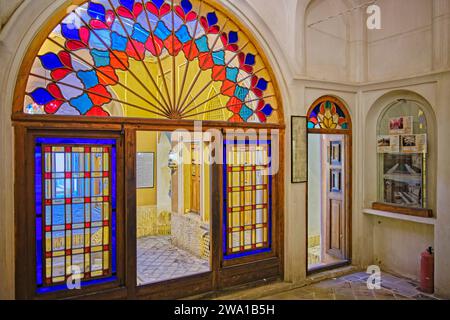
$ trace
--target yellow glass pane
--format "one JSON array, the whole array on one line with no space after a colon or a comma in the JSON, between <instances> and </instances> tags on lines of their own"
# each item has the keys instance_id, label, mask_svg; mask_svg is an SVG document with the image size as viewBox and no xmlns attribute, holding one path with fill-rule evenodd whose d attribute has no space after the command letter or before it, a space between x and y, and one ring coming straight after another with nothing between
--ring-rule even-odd
<instances>
[{"instance_id":1,"label":"yellow glass pane","mask_svg":"<svg viewBox=\"0 0 450 320\"><path fill-rule=\"evenodd\" d=\"M108 251L104 251L103 254L103 268L104 270L108 270L109 268L109 253Z\"/></svg>"},{"instance_id":2,"label":"yellow glass pane","mask_svg":"<svg viewBox=\"0 0 450 320\"><path fill-rule=\"evenodd\" d=\"M110 233L109 227L105 226L104 228L103 226L103 245L108 245L109 243L109 231Z\"/></svg>"},{"instance_id":3,"label":"yellow glass pane","mask_svg":"<svg viewBox=\"0 0 450 320\"><path fill-rule=\"evenodd\" d=\"M109 220L110 216L109 208L109 204L110 203L106 202L104 203L103 204L103 219L105 220Z\"/></svg>"},{"instance_id":4,"label":"yellow glass pane","mask_svg":"<svg viewBox=\"0 0 450 320\"><path fill-rule=\"evenodd\" d=\"M103 178L103 194L104 196L108 196L109 194L109 178Z\"/></svg>"}]
</instances>

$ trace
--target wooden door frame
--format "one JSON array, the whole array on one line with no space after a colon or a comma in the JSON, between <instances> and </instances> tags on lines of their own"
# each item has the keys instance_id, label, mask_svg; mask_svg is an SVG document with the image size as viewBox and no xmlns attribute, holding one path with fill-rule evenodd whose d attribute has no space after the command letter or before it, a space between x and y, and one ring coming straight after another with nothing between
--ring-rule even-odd
<instances>
[{"instance_id":1,"label":"wooden door frame","mask_svg":"<svg viewBox=\"0 0 450 320\"><path fill-rule=\"evenodd\" d=\"M345 200L345 210L347 210L347 220L345 228L347 233L346 250L348 256L345 261L327 265L322 267L308 268L308 244L309 240L308 225L309 220L308 217L308 195L309 183L306 184L306 222L306 252L306 276L320 272L337 268L344 266L351 265L352 261L352 200L353 188L352 190L353 181L352 164L353 160L352 153L353 149L352 138L352 130L320 129L308 129L307 135L309 141L309 135L342 135L346 141L344 159L346 159L345 168L345 187L346 191ZM309 176L308 180L312 178Z\"/></svg>"},{"instance_id":2,"label":"wooden door frame","mask_svg":"<svg viewBox=\"0 0 450 320\"><path fill-rule=\"evenodd\" d=\"M71 298L82 299L86 298L129 299L174 299L209 292L264 279L283 279L284 268L284 125L262 125L248 124L253 129L279 129L279 134L270 137L273 143L278 143L280 148L279 158L280 166L278 174L272 176L273 185L278 187L272 193L272 251L268 254L249 256L224 265L222 251L222 233L213 230L222 230L223 164L213 164L211 170L212 187L211 200L211 256L218 258L211 259L211 272L140 287L136 286L136 192L129 192L136 188L136 165L135 161L136 141L136 130L157 131L170 131L182 128L192 132L195 128L193 121L149 120L138 122L113 119L109 123L100 118L87 119L77 118L73 123L64 117L17 117L13 122L15 137L15 171L14 199L15 205L15 237L16 299L66 299ZM121 208L123 214L118 226L118 235L123 238L117 242L118 281L116 282L92 286L80 292L59 291L37 296L35 282L31 280L35 275L35 251L34 226L35 222L34 193L34 139L36 135L80 138L87 137L115 137L118 141L117 180L124 183L117 183L117 209ZM202 122L204 131L218 127L218 122ZM240 128L239 124L221 122L220 127L233 129ZM24 194L27 200L23 202Z\"/></svg>"}]
</instances>

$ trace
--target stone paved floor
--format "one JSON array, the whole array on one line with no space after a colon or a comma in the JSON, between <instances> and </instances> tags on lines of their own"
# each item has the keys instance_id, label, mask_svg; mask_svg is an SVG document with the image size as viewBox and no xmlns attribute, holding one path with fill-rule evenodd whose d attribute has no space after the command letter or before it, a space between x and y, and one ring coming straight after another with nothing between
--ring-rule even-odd
<instances>
[{"instance_id":1,"label":"stone paved floor","mask_svg":"<svg viewBox=\"0 0 450 320\"><path fill-rule=\"evenodd\" d=\"M414 281L394 276L390 274L382 272L381 281L381 289L377 290L369 290L366 283L369 276L366 272L360 272L345 276L323 281L307 286L291 290L262 297L262 299L279 300L435 300L435 297L421 293L418 289L418 283Z\"/></svg>"},{"instance_id":2,"label":"stone paved floor","mask_svg":"<svg viewBox=\"0 0 450 320\"><path fill-rule=\"evenodd\" d=\"M137 261L138 285L149 284L182 277L210 271L209 261L198 258L186 251L172 245L170 236L156 236L154 237L146 237L137 239Z\"/></svg>"}]
</instances>

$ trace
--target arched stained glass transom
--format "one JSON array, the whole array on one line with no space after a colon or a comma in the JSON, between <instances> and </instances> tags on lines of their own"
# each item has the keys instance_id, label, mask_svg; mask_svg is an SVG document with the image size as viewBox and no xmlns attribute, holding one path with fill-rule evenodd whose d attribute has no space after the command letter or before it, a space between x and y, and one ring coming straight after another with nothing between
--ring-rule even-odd
<instances>
[{"instance_id":1,"label":"arched stained glass transom","mask_svg":"<svg viewBox=\"0 0 450 320\"><path fill-rule=\"evenodd\" d=\"M311 107L308 113L308 129L318 129L341 130L347 130L351 129L351 124L350 117L346 108L342 102L338 99L334 97L328 96L324 96L315 101Z\"/></svg>"},{"instance_id":2,"label":"arched stained glass transom","mask_svg":"<svg viewBox=\"0 0 450 320\"><path fill-rule=\"evenodd\" d=\"M256 46L234 21L206 1L194 0L165 1L161 0L98 0L87 2L70 12L56 27L45 40L32 66L26 90L23 113L30 114L136 117L162 119L217 120L232 122L277 123L280 118L275 88L268 69Z\"/></svg>"}]
</instances>

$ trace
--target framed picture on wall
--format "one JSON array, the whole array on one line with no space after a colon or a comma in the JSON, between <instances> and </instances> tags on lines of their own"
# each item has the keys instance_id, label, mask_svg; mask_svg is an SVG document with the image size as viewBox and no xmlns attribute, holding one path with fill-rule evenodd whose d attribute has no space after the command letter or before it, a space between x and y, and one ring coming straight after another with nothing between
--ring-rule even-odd
<instances>
[{"instance_id":1,"label":"framed picture on wall","mask_svg":"<svg viewBox=\"0 0 450 320\"><path fill-rule=\"evenodd\" d=\"M154 159L154 155L153 151L148 153L137 153L136 162L136 188L141 189L150 188L154 188L154 174L155 170Z\"/></svg>"},{"instance_id":2,"label":"framed picture on wall","mask_svg":"<svg viewBox=\"0 0 450 320\"><path fill-rule=\"evenodd\" d=\"M307 118L302 116L292 116L291 119L291 183L302 183L307 182L308 177L307 170L308 149L307 140Z\"/></svg>"}]
</instances>

